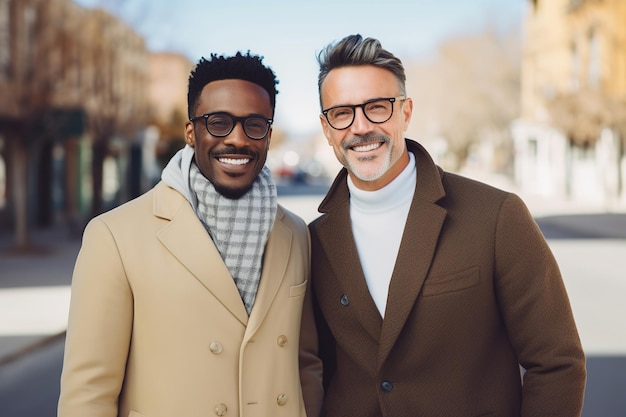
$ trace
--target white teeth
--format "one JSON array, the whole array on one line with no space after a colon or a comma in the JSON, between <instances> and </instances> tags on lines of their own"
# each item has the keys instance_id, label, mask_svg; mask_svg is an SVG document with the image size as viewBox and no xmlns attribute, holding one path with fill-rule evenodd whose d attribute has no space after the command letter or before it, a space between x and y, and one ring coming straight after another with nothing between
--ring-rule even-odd
<instances>
[{"instance_id":1,"label":"white teeth","mask_svg":"<svg viewBox=\"0 0 626 417\"><path fill-rule=\"evenodd\" d=\"M370 151L376 149L382 145L381 143L377 142L373 143L367 144L366 145L356 146L353 149L354 151L359 152L365 152Z\"/></svg>"},{"instance_id":2,"label":"white teeth","mask_svg":"<svg viewBox=\"0 0 626 417\"><path fill-rule=\"evenodd\" d=\"M243 158L245 159L237 158L219 158L219 162L226 164L238 165L242 165L246 164L250 162L250 158Z\"/></svg>"}]
</instances>

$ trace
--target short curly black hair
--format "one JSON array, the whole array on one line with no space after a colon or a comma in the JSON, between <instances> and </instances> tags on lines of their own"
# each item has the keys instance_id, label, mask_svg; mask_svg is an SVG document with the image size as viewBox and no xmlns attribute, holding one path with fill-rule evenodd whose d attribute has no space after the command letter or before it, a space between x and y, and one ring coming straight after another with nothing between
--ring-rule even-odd
<instances>
[{"instance_id":1,"label":"short curly black hair","mask_svg":"<svg viewBox=\"0 0 626 417\"><path fill-rule=\"evenodd\" d=\"M276 87L279 82L275 74L271 68L263 64L263 57L251 54L249 50L245 55L238 51L235 56L228 56L211 54L209 60L203 57L198 62L194 69L191 72L188 85L188 117L191 118L195 116L195 112L199 103L199 99L204 86L213 81L232 79L238 79L252 82L262 87L268 92L273 114L275 109L275 102L278 91Z\"/></svg>"}]
</instances>

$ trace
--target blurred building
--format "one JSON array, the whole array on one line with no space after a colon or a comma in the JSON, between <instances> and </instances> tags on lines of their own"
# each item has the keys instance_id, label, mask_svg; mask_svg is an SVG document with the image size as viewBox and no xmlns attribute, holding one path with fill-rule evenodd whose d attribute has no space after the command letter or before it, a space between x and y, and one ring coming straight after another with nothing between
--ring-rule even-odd
<instances>
[{"instance_id":1,"label":"blurred building","mask_svg":"<svg viewBox=\"0 0 626 417\"><path fill-rule=\"evenodd\" d=\"M522 117L513 124L516 153L515 179L525 192L547 195L561 195L573 199L602 202L611 207L626 199L624 180L626 169L625 153L626 131L626 0L527 0L522 69Z\"/></svg>"},{"instance_id":2,"label":"blurred building","mask_svg":"<svg viewBox=\"0 0 626 417\"><path fill-rule=\"evenodd\" d=\"M92 215L116 203L133 186L127 183L125 173L132 158L128 150L132 147L140 127L144 126L149 115L147 87L149 62L145 41L129 26L102 9L86 9L68 0L0 0L0 131L0 231L16 231L17 245L25 242L29 227L42 226L63 222L82 224Z\"/></svg>"},{"instance_id":3,"label":"blurred building","mask_svg":"<svg viewBox=\"0 0 626 417\"><path fill-rule=\"evenodd\" d=\"M149 83L149 100L151 111L150 126L147 130L143 148L143 163L144 169L143 178L145 178L144 190L155 183L160 177L161 171L166 161L170 159L174 152L184 146L184 128L188 119L187 110L187 95L189 75L194 66L193 62L183 54L172 52L154 52L149 55L150 64Z\"/></svg>"},{"instance_id":4,"label":"blurred building","mask_svg":"<svg viewBox=\"0 0 626 417\"><path fill-rule=\"evenodd\" d=\"M149 95L153 119L160 124L166 124L173 120L178 121L182 118L183 122L187 120L187 92L189 75L194 65L187 57L182 54L173 52L159 52L157 53L151 53L149 57L150 64ZM181 128L181 135L184 128L184 124Z\"/></svg>"}]
</instances>

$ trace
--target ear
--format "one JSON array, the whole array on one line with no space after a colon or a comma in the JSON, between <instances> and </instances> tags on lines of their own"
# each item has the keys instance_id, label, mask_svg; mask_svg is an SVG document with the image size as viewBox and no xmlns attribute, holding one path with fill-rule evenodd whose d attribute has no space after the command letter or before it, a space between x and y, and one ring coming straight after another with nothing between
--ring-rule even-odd
<instances>
[{"instance_id":1,"label":"ear","mask_svg":"<svg viewBox=\"0 0 626 417\"><path fill-rule=\"evenodd\" d=\"M323 114L320 114L319 116L322 129L323 133L327 140L328 144L332 146L331 141L331 129L332 129L325 118Z\"/></svg>"},{"instance_id":2,"label":"ear","mask_svg":"<svg viewBox=\"0 0 626 417\"><path fill-rule=\"evenodd\" d=\"M271 126L268 132L266 140L267 144L266 148L269 149L271 140L272 132L273 132L273 128Z\"/></svg>"},{"instance_id":3,"label":"ear","mask_svg":"<svg viewBox=\"0 0 626 417\"><path fill-rule=\"evenodd\" d=\"M404 101L402 109L403 115L403 130L407 132L411 119L412 116L413 102L411 98L408 98Z\"/></svg>"},{"instance_id":4,"label":"ear","mask_svg":"<svg viewBox=\"0 0 626 417\"><path fill-rule=\"evenodd\" d=\"M192 147L195 147L195 141L194 126L192 122L187 122L185 126L184 139L185 137L185 143Z\"/></svg>"}]
</instances>

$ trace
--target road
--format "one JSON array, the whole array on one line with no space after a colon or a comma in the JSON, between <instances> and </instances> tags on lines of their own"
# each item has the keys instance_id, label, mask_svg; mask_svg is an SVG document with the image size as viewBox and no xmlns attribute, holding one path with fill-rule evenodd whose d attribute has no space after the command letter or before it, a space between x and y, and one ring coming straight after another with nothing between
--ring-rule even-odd
<instances>
[{"instance_id":1,"label":"road","mask_svg":"<svg viewBox=\"0 0 626 417\"><path fill-rule=\"evenodd\" d=\"M588 378L583 417L626 417L626 333L626 326L624 320L626 309L623 297L626 292L623 269L615 267L623 264L626 256L626 239L611 239L564 224L557 218L538 218L538 223L546 236L561 266L587 356ZM59 378L61 370L64 338L60 337L43 347L0 367L0 417L55 417L59 389ZM309 222L316 214L315 209L322 196L283 198L282 204L299 213ZM577 221L568 224L581 224Z\"/></svg>"},{"instance_id":2,"label":"road","mask_svg":"<svg viewBox=\"0 0 626 417\"><path fill-rule=\"evenodd\" d=\"M17 360L0 367L0 417L56 417L56 408L59 392L59 380L61 372L64 341L64 337L59 337L49 344L26 355Z\"/></svg>"}]
</instances>

